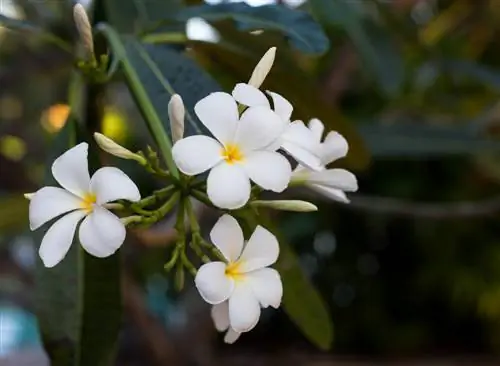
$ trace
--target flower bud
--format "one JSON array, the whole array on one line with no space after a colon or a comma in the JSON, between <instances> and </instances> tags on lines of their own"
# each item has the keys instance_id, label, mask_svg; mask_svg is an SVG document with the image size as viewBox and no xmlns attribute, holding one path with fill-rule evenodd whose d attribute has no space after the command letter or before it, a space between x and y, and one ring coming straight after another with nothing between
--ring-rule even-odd
<instances>
[{"instance_id":1,"label":"flower bud","mask_svg":"<svg viewBox=\"0 0 500 366\"><path fill-rule=\"evenodd\" d=\"M184 129L185 109L181 96L175 93L171 98L168 105L168 110L169 118L171 126L172 140L173 143L183 138L184 133Z\"/></svg>"},{"instance_id":2,"label":"flower bud","mask_svg":"<svg viewBox=\"0 0 500 366\"><path fill-rule=\"evenodd\" d=\"M269 72L274 62L276 51L276 47L272 47L266 52L254 69L248 84L258 88L261 86Z\"/></svg>"},{"instance_id":3,"label":"flower bud","mask_svg":"<svg viewBox=\"0 0 500 366\"><path fill-rule=\"evenodd\" d=\"M110 154L124 159L128 159L135 160L142 165L146 165L147 163L146 159L140 155L134 153L118 144L109 138L99 133L94 133L94 138L100 148Z\"/></svg>"},{"instance_id":4,"label":"flower bud","mask_svg":"<svg viewBox=\"0 0 500 366\"><path fill-rule=\"evenodd\" d=\"M255 207L265 207L283 211L306 212L311 212L319 210L315 205L309 202L300 200L271 200L269 201L257 200L252 202L251 201L251 205Z\"/></svg>"},{"instance_id":5,"label":"flower bud","mask_svg":"<svg viewBox=\"0 0 500 366\"><path fill-rule=\"evenodd\" d=\"M92 31L92 27L90 23L89 19L84 7L79 3L74 6L73 11L74 21L82 42L85 47L90 55L94 55L94 48Z\"/></svg>"},{"instance_id":6,"label":"flower bud","mask_svg":"<svg viewBox=\"0 0 500 366\"><path fill-rule=\"evenodd\" d=\"M35 194L36 193L25 193L24 196L26 199L31 200Z\"/></svg>"}]
</instances>

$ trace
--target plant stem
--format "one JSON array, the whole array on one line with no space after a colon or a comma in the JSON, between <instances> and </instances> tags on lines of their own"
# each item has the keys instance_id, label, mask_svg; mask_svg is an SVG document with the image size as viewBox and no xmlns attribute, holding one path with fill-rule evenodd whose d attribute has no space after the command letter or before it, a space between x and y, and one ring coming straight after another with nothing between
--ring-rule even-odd
<instances>
[{"instance_id":1,"label":"plant stem","mask_svg":"<svg viewBox=\"0 0 500 366\"><path fill-rule=\"evenodd\" d=\"M116 31L112 27L105 23L101 23L96 26L96 29L104 34L115 54L114 56L120 59L124 73L128 81L130 89L136 98L139 106L144 116L151 133L157 144L164 160L173 178L178 179L179 173L173 159L171 151L172 146L169 138L158 115L136 70L128 59L126 50L122 40Z\"/></svg>"}]
</instances>

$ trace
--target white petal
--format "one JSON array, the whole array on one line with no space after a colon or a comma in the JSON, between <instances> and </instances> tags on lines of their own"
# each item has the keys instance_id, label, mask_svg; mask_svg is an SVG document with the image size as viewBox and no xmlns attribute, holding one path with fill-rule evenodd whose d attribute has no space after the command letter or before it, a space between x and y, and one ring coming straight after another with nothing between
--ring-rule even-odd
<instances>
[{"instance_id":1,"label":"white petal","mask_svg":"<svg viewBox=\"0 0 500 366\"><path fill-rule=\"evenodd\" d=\"M274 107L274 111L285 121L289 122L293 111L293 107L289 101L279 94L269 91L266 92L272 97Z\"/></svg>"},{"instance_id":2,"label":"white petal","mask_svg":"<svg viewBox=\"0 0 500 366\"><path fill-rule=\"evenodd\" d=\"M311 130L306 127L302 121L295 121L289 125L283 137L283 143L281 147L302 165L314 170L321 170L324 168L320 158L321 147Z\"/></svg>"},{"instance_id":3,"label":"white petal","mask_svg":"<svg viewBox=\"0 0 500 366\"><path fill-rule=\"evenodd\" d=\"M342 190L334 188L322 186L320 185L308 185L310 188L326 197L331 199L337 201L344 203L350 203L350 201L346 195Z\"/></svg>"},{"instance_id":4,"label":"white petal","mask_svg":"<svg viewBox=\"0 0 500 366\"><path fill-rule=\"evenodd\" d=\"M88 143L80 143L64 153L55 160L52 166L52 173L57 182L65 189L78 196L83 197L88 192L89 188L90 179L88 167Z\"/></svg>"},{"instance_id":5,"label":"white petal","mask_svg":"<svg viewBox=\"0 0 500 366\"><path fill-rule=\"evenodd\" d=\"M245 281L238 281L235 286L234 290L229 300L229 311L230 327L235 331L240 333L250 331L258 322L260 315L260 305L251 288Z\"/></svg>"},{"instance_id":6,"label":"white petal","mask_svg":"<svg viewBox=\"0 0 500 366\"><path fill-rule=\"evenodd\" d=\"M53 187L44 187L37 191L31 199L29 206L29 213L30 229L35 230L50 220L66 212L81 208L82 200L78 197L61 188Z\"/></svg>"},{"instance_id":7,"label":"white petal","mask_svg":"<svg viewBox=\"0 0 500 366\"><path fill-rule=\"evenodd\" d=\"M223 160L222 153L223 146L216 140L210 137L201 135L197 135L182 139L175 143L172 149L173 158L180 171L188 175L196 175L202 173L215 166L219 161Z\"/></svg>"},{"instance_id":8,"label":"white petal","mask_svg":"<svg viewBox=\"0 0 500 366\"><path fill-rule=\"evenodd\" d=\"M208 303L213 305L221 303L229 298L233 292L234 286L234 281L225 275L226 264L222 262L211 262L201 266L198 271L195 278L195 284L202 298Z\"/></svg>"},{"instance_id":9,"label":"white petal","mask_svg":"<svg viewBox=\"0 0 500 366\"><path fill-rule=\"evenodd\" d=\"M212 306L211 311L211 316L214 323L216 329L220 332L227 330L229 327L229 311L228 300L221 303Z\"/></svg>"},{"instance_id":10,"label":"white petal","mask_svg":"<svg viewBox=\"0 0 500 366\"><path fill-rule=\"evenodd\" d=\"M101 258L109 256L115 253L123 243L125 239L126 233L125 227L118 217L113 214L109 211L94 204L93 212L85 218L80 227L79 232L79 239L82 246L89 254Z\"/></svg>"},{"instance_id":11,"label":"white petal","mask_svg":"<svg viewBox=\"0 0 500 366\"><path fill-rule=\"evenodd\" d=\"M321 162L321 159L317 155L310 151L300 146L289 142L285 142L280 146L301 165L306 167L312 170L316 170L318 171L325 168L324 167Z\"/></svg>"},{"instance_id":12,"label":"white petal","mask_svg":"<svg viewBox=\"0 0 500 366\"><path fill-rule=\"evenodd\" d=\"M318 144L322 141L321 140L324 130L324 126L322 122L318 119L314 118L309 121L308 127L311 131L315 139Z\"/></svg>"},{"instance_id":13,"label":"white petal","mask_svg":"<svg viewBox=\"0 0 500 366\"><path fill-rule=\"evenodd\" d=\"M239 260L241 264L239 268L241 272L245 273L266 267L275 263L279 255L279 245L276 237L271 232L259 225L255 230L248 241Z\"/></svg>"},{"instance_id":14,"label":"white petal","mask_svg":"<svg viewBox=\"0 0 500 366\"><path fill-rule=\"evenodd\" d=\"M213 135L218 140L223 143L232 141L236 130L239 114L237 104L233 97L230 94L222 92L216 92L211 94L197 102L194 108L196 114L201 121Z\"/></svg>"},{"instance_id":15,"label":"white petal","mask_svg":"<svg viewBox=\"0 0 500 366\"><path fill-rule=\"evenodd\" d=\"M290 142L310 151L312 153L319 155L321 145L317 141L312 131L306 127L302 121L297 120L289 124L287 129L283 137L284 140Z\"/></svg>"},{"instance_id":16,"label":"white petal","mask_svg":"<svg viewBox=\"0 0 500 366\"><path fill-rule=\"evenodd\" d=\"M291 177L291 168L290 164L286 158L277 152L263 151L256 151L249 154L249 156L244 161L243 166L250 179L262 188L276 192L282 192L287 187Z\"/></svg>"},{"instance_id":17,"label":"white petal","mask_svg":"<svg viewBox=\"0 0 500 366\"><path fill-rule=\"evenodd\" d=\"M230 327L226 334L224 338L224 342L227 344L232 344L238 340L241 334L237 332L231 328Z\"/></svg>"},{"instance_id":18,"label":"white petal","mask_svg":"<svg viewBox=\"0 0 500 366\"><path fill-rule=\"evenodd\" d=\"M59 263L66 255L72 243L77 224L85 216L85 212L82 210L78 210L62 217L53 224L46 233L39 248L39 254L45 267L53 267Z\"/></svg>"},{"instance_id":19,"label":"white petal","mask_svg":"<svg viewBox=\"0 0 500 366\"><path fill-rule=\"evenodd\" d=\"M207 193L209 198L215 206L225 209L235 209L243 207L249 201L251 188L249 178L241 166L237 164L229 165L231 164L221 163L211 170L207 179Z\"/></svg>"},{"instance_id":20,"label":"white petal","mask_svg":"<svg viewBox=\"0 0 500 366\"><path fill-rule=\"evenodd\" d=\"M242 230L236 219L226 213L225 215L221 216L210 232L210 237L212 242L221 252L229 262L235 262L241 254L244 243L244 238Z\"/></svg>"},{"instance_id":21,"label":"white petal","mask_svg":"<svg viewBox=\"0 0 500 366\"><path fill-rule=\"evenodd\" d=\"M310 172L308 178L308 183L320 185L343 190L344 191L349 191L353 192L358 189L357 180L354 174L344 169L329 169L319 172Z\"/></svg>"},{"instance_id":22,"label":"white petal","mask_svg":"<svg viewBox=\"0 0 500 366\"><path fill-rule=\"evenodd\" d=\"M257 88L251 85L243 83L238 83L235 87L232 92L234 99L238 102L246 106L250 107L261 106L265 107L270 108L269 102L265 94Z\"/></svg>"},{"instance_id":23,"label":"white petal","mask_svg":"<svg viewBox=\"0 0 500 366\"><path fill-rule=\"evenodd\" d=\"M113 167L105 167L98 169L92 177L90 183L90 191L95 194L97 199L97 204L102 204L120 199L122 199L134 202L139 201L141 198L139 190L135 183L122 171L120 169Z\"/></svg>"},{"instance_id":24,"label":"white petal","mask_svg":"<svg viewBox=\"0 0 500 366\"><path fill-rule=\"evenodd\" d=\"M269 145L281 136L288 124L281 119L277 114L270 109L265 107L258 106L249 108L243 113L239 122L235 137L235 143L244 151L248 151L261 149Z\"/></svg>"},{"instance_id":25,"label":"white petal","mask_svg":"<svg viewBox=\"0 0 500 366\"><path fill-rule=\"evenodd\" d=\"M346 156L348 151L348 144L345 138L341 135L334 131L330 131L326 137L325 140L321 146L321 151L320 155L322 160L325 165L330 163L338 159Z\"/></svg>"},{"instance_id":26,"label":"white petal","mask_svg":"<svg viewBox=\"0 0 500 366\"><path fill-rule=\"evenodd\" d=\"M270 306L277 309L281 303L283 292L282 281L279 273L275 269L269 268L263 268L246 274L246 278L259 302L263 308Z\"/></svg>"}]
</instances>

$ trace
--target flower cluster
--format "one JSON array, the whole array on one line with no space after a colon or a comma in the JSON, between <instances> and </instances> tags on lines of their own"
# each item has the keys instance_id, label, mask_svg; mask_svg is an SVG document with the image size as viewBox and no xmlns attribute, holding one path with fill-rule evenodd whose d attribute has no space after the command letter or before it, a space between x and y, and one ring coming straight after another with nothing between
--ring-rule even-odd
<instances>
[{"instance_id":1,"label":"flower cluster","mask_svg":"<svg viewBox=\"0 0 500 366\"><path fill-rule=\"evenodd\" d=\"M178 207L176 229L178 234L171 258L165 265L166 270L176 270L178 287L182 289L185 268L193 275L195 285L203 299L212 306L211 314L217 331L226 331L225 342L232 343L243 333L252 330L258 322L262 308L278 308L281 303L283 288L279 272L269 267L277 261L279 253L278 239L268 230L258 224L247 241L237 220L239 212L264 208L307 212L317 209L312 203L294 200L259 200L258 195L264 190L280 193L290 186L305 186L331 199L345 203L349 202L345 192L357 191L357 178L345 169L329 169L327 165L347 155L349 143L339 134L332 131L323 139L325 125L317 119L312 119L306 124L292 118L293 105L282 96L272 91L263 92L259 89L272 66L276 49L272 48L264 56L255 69L249 82L237 84L231 93L215 92L198 101L194 107L195 114L212 136L196 135L183 137L185 109L181 96L173 95L168 107L173 141L172 158L181 174L179 178L161 167L161 162L153 150L133 153L101 134L94 134L98 145L110 154L135 161L152 174L169 181L169 185L142 199L137 187L127 175L117 168L105 167L99 169L90 177L87 160L88 144L82 143L65 152L53 163L52 174L61 187L45 187L26 197L30 199L30 228L34 230L60 216L46 232L38 251L45 267L53 267L64 258L70 247L79 222L78 241L88 253L97 257L104 257L114 254L124 242L127 225L149 226L157 222L174 208ZM214 208L236 211L221 216L209 234L210 242L204 240L191 203L192 197ZM203 263L197 270L186 254L187 243ZM186 217L190 228L189 238L186 228ZM110 209L121 212L120 219Z\"/></svg>"}]
</instances>

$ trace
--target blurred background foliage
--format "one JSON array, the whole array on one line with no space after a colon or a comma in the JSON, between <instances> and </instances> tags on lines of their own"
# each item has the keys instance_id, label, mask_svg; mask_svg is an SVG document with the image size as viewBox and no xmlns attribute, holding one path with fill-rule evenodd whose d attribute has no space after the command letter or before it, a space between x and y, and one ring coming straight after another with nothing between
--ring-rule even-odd
<instances>
[{"instance_id":1,"label":"blurred background foliage","mask_svg":"<svg viewBox=\"0 0 500 366\"><path fill-rule=\"evenodd\" d=\"M295 249L302 268L316 286L333 321L333 345L328 354L317 350L326 334L312 335L315 347L282 311L265 313L258 327L231 347L223 346L211 323L207 308L190 285L180 295L171 289L171 280L162 270L172 238L172 218L149 230L133 232L124 252L122 283L125 318L119 346L119 365L180 364L190 361L204 366L223 361L231 364L280 363L309 364L313 360L347 355L373 359L384 358L472 355L494 360L500 351L500 174L500 106L497 101L500 89L500 1L494 0L367 0L247 1L254 6L275 3L309 12L326 33L331 47L304 51L292 38L283 38L282 32L293 34L302 23L292 23L278 30L261 23L257 32L237 31L234 21L218 18L211 25L181 9L186 5L200 5L200 0L148 0L146 13L119 0L109 0L94 13L108 20L123 33L141 34L148 47L164 45L195 61L198 68L175 82L188 86L180 92L191 105L202 96L205 77L228 91L237 82L247 80L256 62L270 46L278 46L277 62L263 87L282 93L294 104L296 119L321 118L329 128L340 131L350 142L350 155L340 163L357 172L361 187L349 206L320 201L320 211L313 214L282 214L271 217L285 240ZM17 322L17 343L0 340L0 357L15 350L26 355L26 344L39 342L28 315L35 313L34 270L37 245L27 228L27 204L21 193L34 191L42 184L51 145L69 117L67 86L75 63L70 52L50 35L54 34L71 45L78 39L72 20L72 1L0 0L1 24L14 26L18 31L0 30L0 318L13 313L12 305L28 314ZM99 98L101 113L94 126L128 148L140 149L152 140L122 78L116 76ZM118 166L134 177L144 192L149 192L158 185L134 165L102 155L102 162ZM323 316L314 310L298 322L311 330L322 328ZM292 291L288 307L301 308L301 300L310 295ZM198 208L206 229L215 221L214 213ZM158 25L157 21L177 16L189 22ZM175 60L163 59L167 69ZM305 197L321 199L299 191Z\"/></svg>"}]
</instances>

